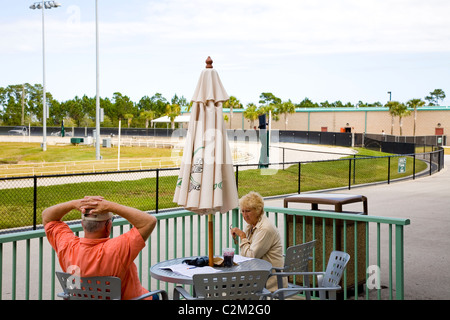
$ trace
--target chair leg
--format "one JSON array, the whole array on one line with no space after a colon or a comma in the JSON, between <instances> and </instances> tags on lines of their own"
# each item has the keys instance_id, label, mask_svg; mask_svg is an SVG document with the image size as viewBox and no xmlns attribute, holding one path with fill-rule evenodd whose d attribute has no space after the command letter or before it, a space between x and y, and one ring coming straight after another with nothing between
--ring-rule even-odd
<instances>
[{"instance_id":1,"label":"chair leg","mask_svg":"<svg viewBox=\"0 0 450 320\"><path fill-rule=\"evenodd\" d=\"M306 275L304 275L303 278L303 285L308 288L310 287L310 276ZM305 296L306 300L311 300L311 293L309 290L305 292Z\"/></svg>"},{"instance_id":2,"label":"chair leg","mask_svg":"<svg viewBox=\"0 0 450 320\"><path fill-rule=\"evenodd\" d=\"M283 277L281 276L277 276L277 283L278 289L283 288ZM279 296L279 300L284 300L284 293L280 293Z\"/></svg>"},{"instance_id":3,"label":"chair leg","mask_svg":"<svg viewBox=\"0 0 450 320\"><path fill-rule=\"evenodd\" d=\"M332 290L334 291L328 291L328 294L329 300L336 300L336 291Z\"/></svg>"}]
</instances>

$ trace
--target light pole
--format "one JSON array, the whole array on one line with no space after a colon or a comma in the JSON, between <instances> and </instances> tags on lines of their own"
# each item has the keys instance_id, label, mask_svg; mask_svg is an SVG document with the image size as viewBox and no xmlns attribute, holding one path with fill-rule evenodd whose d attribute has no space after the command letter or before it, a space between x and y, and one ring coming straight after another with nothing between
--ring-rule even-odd
<instances>
[{"instance_id":1,"label":"light pole","mask_svg":"<svg viewBox=\"0 0 450 320\"><path fill-rule=\"evenodd\" d=\"M391 91L386 92L389 94L389 101L391 101Z\"/></svg>"},{"instance_id":2,"label":"light pole","mask_svg":"<svg viewBox=\"0 0 450 320\"><path fill-rule=\"evenodd\" d=\"M43 72L43 137L42 150L45 151L47 150L46 127L46 123L48 116L48 111L46 101L46 92L45 69L45 42L44 19L44 9L48 9L60 7L62 5L54 1L43 1L41 2L37 2L30 6L30 9L42 9L42 38Z\"/></svg>"},{"instance_id":3,"label":"light pole","mask_svg":"<svg viewBox=\"0 0 450 320\"><path fill-rule=\"evenodd\" d=\"M95 4L96 6L95 10L96 30L96 138L95 136L96 142L96 160L101 160L102 158L100 154L100 112L99 89L99 54L98 31L98 1L96 0Z\"/></svg>"}]
</instances>

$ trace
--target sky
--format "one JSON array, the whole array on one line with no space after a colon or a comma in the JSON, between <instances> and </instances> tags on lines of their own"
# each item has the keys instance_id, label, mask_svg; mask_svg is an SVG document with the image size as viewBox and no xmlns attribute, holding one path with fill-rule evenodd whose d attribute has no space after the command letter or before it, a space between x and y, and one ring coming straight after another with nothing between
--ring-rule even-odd
<instances>
[{"instance_id":1,"label":"sky","mask_svg":"<svg viewBox=\"0 0 450 320\"><path fill-rule=\"evenodd\" d=\"M191 99L207 57L211 56L227 93L236 97L244 106L252 102L258 105L261 92L270 92L284 101L300 102L306 98L318 103L338 101L355 104L361 101L367 103L380 102L384 105L389 99L389 90L392 100L404 102L414 98L423 98L435 89L442 89L448 96L441 104L450 106L450 0L187 0L98 0L99 93L102 98L110 98L118 91L136 103L143 97L161 93L168 101L175 95ZM84 96L95 97L96 93L96 0L59 0L61 7L44 11L45 23L45 59L46 89L60 102ZM0 23L0 87L24 83L43 83L42 39L42 10L28 9L35 2L22 0L9 1L1 0Z\"/></svg>"}]
</instances>

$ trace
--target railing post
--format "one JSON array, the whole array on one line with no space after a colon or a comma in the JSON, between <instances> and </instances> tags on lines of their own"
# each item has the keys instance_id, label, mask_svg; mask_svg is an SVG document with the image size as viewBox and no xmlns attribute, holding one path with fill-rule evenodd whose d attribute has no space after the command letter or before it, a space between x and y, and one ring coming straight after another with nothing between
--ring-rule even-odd
<instances>
[{"instance_id":1,"label":"railing post","mask_svg":"<svg viewBox=\"0 0 450 320\"><path fill-rule=\"evenodd\" d=\"M404 256L403 229L403 225L396 225L396 241L395 245L396 251L396 300L404 300Z\"/></svg>"},{"instance_id":2,"label":"railing post","mask_svg":"<svg viewBox=\"0 0 450 320\"><path fill-rule=\"evenodd\" d=\"M232 226L235 227L239 227L239 210L238 208L234 208L233 210L232 208ZM239 246L238 244L234 244L234 241L232 246L235 250L235 253L238 254L239 254Z\"/></svg>"}]
</instances>

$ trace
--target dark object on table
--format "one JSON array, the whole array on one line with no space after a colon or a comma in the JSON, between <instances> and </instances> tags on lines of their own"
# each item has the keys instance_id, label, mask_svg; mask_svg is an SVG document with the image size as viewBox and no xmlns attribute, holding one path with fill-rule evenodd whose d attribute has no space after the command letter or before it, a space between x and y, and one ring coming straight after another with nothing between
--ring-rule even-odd
<instances>
[{"instance_id":1,"label":"dark object on table","mask_svg":"<svg viewBox=\"0 0 450 320\"><path fill-rule=\"evenodd\" d=\"M209 264L209 260L208 256L202 256L193 259L189 259L183 260L183 264L184 263L198 267L203 267L208 265Z\"/></svg>"}]
</instances>

